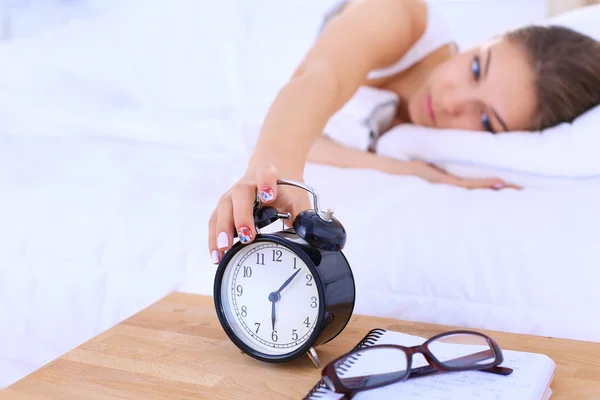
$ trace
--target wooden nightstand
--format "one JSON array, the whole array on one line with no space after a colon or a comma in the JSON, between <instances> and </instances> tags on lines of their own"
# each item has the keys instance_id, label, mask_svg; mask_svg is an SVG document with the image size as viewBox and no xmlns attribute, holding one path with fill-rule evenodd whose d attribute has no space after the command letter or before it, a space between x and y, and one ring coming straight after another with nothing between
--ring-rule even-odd
<instances>
[{"instance_id":1,"label":"wooden nightstand","mask_svg":"<svg viewBox=\"0 0 600 400\"><path fill-rule=\"evenodd\" d=\"M64 355L0 392L0 400L51 399L214 399L301 399L320 378L320 369L315 368L306 356L284 365L263 363L243 354L229 341L218 322L211 297L174 293ZM592 343L496 332L484 331L496 339L502 348L507 349L545 353L557 363L552 400L600 399L600 343ZM355 315L339 337L317 349L323 365L342 353L351 349L371 328L378 327L391 329L425 337L454 328L445 326Z\"/></svg>"}]
</instances>

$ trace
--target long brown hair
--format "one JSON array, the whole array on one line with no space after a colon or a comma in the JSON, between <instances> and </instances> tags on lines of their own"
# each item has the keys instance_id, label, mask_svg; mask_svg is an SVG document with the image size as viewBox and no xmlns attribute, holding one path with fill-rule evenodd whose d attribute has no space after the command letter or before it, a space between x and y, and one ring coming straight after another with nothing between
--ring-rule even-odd
<instances>
[{"instance_id":1,"label":"long brown hair","mask_svg":"<svg viewBox=\"0 0 600 400\"><path fill-rule=\"evenodd\" d=\"M507 32L504 36L509 40L522 46L529 58L530 64L534 72L537 103L536 111L530 125L530 130L541 130L565 122L571 122L577 117L600 103L600 43L590 37L566 27L558 26L538 26L534 25Z\"/></svg>"}]
</instances>

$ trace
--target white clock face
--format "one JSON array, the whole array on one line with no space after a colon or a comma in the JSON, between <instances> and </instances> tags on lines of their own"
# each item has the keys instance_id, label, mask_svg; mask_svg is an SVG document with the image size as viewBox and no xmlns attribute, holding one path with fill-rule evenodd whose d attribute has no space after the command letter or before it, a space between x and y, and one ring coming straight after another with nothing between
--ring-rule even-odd
<instances>
[{"instance_id":1,"label":"white clock face","mask_svg":"<svg viewBox=\"0 0 600 400\"><path fill-rule=\"evenodd\" d=\"M221 299L225 315L236 336L252 349L271 355L282 355L290 353L302 346L314 331L317 320L320 300L314 277L307 266L296 254L286 247L276 243L257 241L245 246L235 254L228 264L224 273L221 286Z\"/></svg>"}]
</instances>

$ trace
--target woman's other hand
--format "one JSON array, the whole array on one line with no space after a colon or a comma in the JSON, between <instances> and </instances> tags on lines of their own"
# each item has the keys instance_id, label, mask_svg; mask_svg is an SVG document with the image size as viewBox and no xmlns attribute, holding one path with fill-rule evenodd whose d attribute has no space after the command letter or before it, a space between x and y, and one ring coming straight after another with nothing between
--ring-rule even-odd
<instances>
[{"instance_id":1,"label":"woman's other hand","mask_svg":"<svg viewBox=\"0 0 600 400\"><path fill-rule=\"evenodd\" d=\"M307 191L289 186L278 186L277 181L280 177L277 169L270 164L264 164L254 171L250 170L229 190L221 197L209 220L209 250L212 261L216 264L220 261L225 251L232 247L234 236L234 228L237 233L239 240L243 243L251 243L256 235L253 213L253 208L257 192L262 204L273 206L280 212L290 212L292 221L298 213L311 207ZM290 177L295 180L302 181L296 177Z\"/></svg>"},{"instance_id":2,"label":"woman's other hand","mask_svg":"<svg viewBox=\"0 0 600 400\"><path fill-rule=\"evenodd\" d=\"M412 175L419 177L433 183L439 183L457 186L469 189L491 189L498 190L506 188L521 189L521 188L515 185L509 184L498 178L478 179L472 179L456 177L448 173L442 169L434 165L421 161L409 161L409 168Z\"/></svg>"}]
</instances>

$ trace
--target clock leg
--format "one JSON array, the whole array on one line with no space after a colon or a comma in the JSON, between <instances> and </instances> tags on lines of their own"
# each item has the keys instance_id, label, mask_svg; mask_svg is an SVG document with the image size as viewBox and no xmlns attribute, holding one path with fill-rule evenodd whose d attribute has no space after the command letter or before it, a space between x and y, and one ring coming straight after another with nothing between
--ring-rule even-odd
<instances>
[{"instance_id":1,"label":"clock leg","mask_svg":"<svg viewBox=\"0 0 600 400\"><path fill-rule=\"evenodd\" d=\"M320 361L318 356L314 348L312 346L307 353L308 356L316 368L320 368Z\"/></svg>"}]
</instances>

